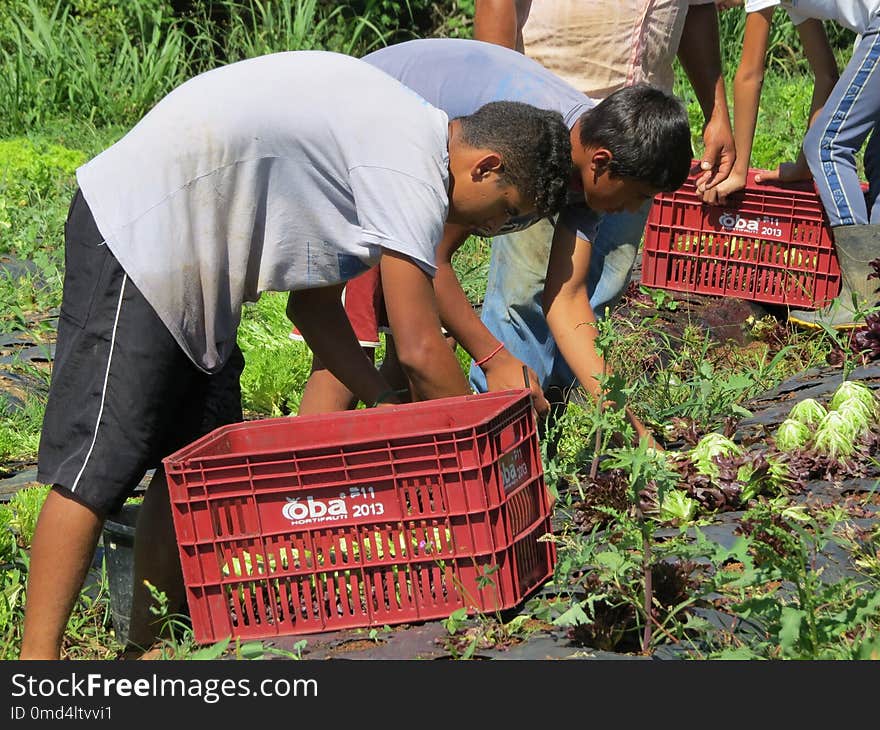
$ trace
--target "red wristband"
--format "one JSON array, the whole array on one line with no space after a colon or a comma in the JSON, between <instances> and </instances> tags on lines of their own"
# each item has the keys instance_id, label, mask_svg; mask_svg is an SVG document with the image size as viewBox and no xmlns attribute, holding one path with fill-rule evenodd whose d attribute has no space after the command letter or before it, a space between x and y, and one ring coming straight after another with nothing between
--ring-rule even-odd
<instances>
[{"instance_id":1,"label":"red wristband","mask_svg":"<svg viewBox=\"0 0 880 730\"><path fill-rule=\"evenodd\" d=\"M504 344L500 343L492 352L483 358L475 362L475 366L480 367L486 363L499 352L504 348Z\"/></svg>"}]
</instances>

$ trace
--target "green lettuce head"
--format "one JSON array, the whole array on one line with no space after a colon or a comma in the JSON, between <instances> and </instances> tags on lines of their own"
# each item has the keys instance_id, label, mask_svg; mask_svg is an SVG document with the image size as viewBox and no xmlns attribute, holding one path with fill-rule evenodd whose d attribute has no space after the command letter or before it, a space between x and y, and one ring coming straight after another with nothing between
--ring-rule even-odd
<instances>
[{"instance_id":1,"label":"green lettuce head","mask_svg":"<svg viewBox=\"0 0 880 730\"><path fill-rule=\"evenodd\" d=\"M789 413L788 418L799 422L806 426L813 428L817 427L825 416L827 412L824 406L813 398L806 398L795 404L791 409Z\"/></svg>"},{"instance_id":2,"label":"green lettuce head","mask_svg":"<svg viewBox=\"0 0 880 730\"><path fill-rule=\"evenodd\" d=\"M830 405L830 409L835 410L839 408L844 402L855 400L862 404L867 410L869 414L876 416L878 408L878 401L872 390L867 386L862 383L855 381L844 381L835 391L831 399Z\"/></svg>"},{"instance_id":3,"label":"green lettuce head","mask_svg":"<svg viewBox=\"0 0 880 730\"><path fill-rule=\"evenodd\" d=\"M812 433L809 427L800 421L790 417L783 421L780 425L775 434L775 438L776 444L781 451L788 452L805 447L809 441Z\"/></svg>"},{"instance_id":4,"label":"green lettuce head","mask_svg":"<svg viewBox=\"0 0 880 730\"><path fill-rule=\"evenodd\" d=\"M861 400L851 399L843 402L833 411L842 415L848 427L854 434L856 438L866 435L870 431L872 424L876 421L874 412L870 411Z\"/></svg>"},{"instance_id":5,"label":"green lettuce head","mask_svg":"<svg viewBox=\"0 0 880 730\"><path fill-rule=\"evenodd\" d=\"M844 413L836 410L831 410L819 425L814 438L814 446L817 451L833 458L837 458L849 456L854 452L858 434L855 426Z\"/></svg>"},{"instance_id":6,"label":"green lettuce head","mask_svg":"<svg viewBox=\"0 0 880 730\"><path fill-rule=\"evenodd\" d=\"M696 515L698 507L697 501L689 497L682 491L678 489L670 489L665 493L663 501L660 507L659 518L664 521L676 520L680 523L684 523L692 521Z\"/></svg>"},{"instance_id":7,"label":"green lettuce head","mask_svg":"<svg viewBox=\"0 0 880 730\"><path fill-rule=\"evenodd\" d=\"M699 473L714 479L718 477L719 472L717 464L712 460L717 456L742 456L742 451L739 446L730 439L718 433L709 433L702 437L690 453L690 457Z\"/></svg>"}]
</instances>

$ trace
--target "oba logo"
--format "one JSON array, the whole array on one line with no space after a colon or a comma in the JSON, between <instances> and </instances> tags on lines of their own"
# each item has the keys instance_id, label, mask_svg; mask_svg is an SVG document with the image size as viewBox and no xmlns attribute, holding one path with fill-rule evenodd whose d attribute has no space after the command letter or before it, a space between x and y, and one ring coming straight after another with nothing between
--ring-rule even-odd
<instances>
[{"instance_id":1,"label":"oba logo","mask_svg":"<svg viewBox=\"0 0 880 730\"><path fill-rule=\"evenodd\" d=\"M522 454L521 449L517 449L499 460L501 471L502 484L505 492L509 492L515 487L519 485L529 474L529 468Z\"/></svg>"},{"instance_id":2,"label":"oba logo","mask_svg":"<svg viewBox=\"0 0 880 730\"><path fill-rule=\"evenodd\" d=\"M758 219L747 219L729 212L721 215L719 219L719 224L724 228L728 230L734 230L758 233Z\"/></svg>"},{"instance_id":3,"label":"oba logo","mask_svg":"<svg viewBox=\"0 0 880 730\"><path fill-rule=\"evenodd\" d=\"M288 498L287 502L282 509L283 516L292 522L336 520L348 517L348 511L344 496L340 494L340 499L316 500L309 495L303 503L297 498Z\"/></svg>"}]
</instances>

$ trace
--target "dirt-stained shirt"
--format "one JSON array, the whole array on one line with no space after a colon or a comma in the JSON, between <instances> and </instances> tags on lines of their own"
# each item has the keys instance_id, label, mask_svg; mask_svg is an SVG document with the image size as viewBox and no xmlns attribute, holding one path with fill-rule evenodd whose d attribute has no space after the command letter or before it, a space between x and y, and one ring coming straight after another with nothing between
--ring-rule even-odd
<instances>
[{"instance_id":1,"label":"dirt-stained shirt","mask_svg":"<svg viewBox=\"0 0 880 730\"><path fill-rule=\"evenodd\" d=\"M243 301L255 301L263 291L293 291L344 282L378 263L383 248L401 252L433 275L436 251L448 211L448 116L403 85L360 59L329 52L301 51L272 54L235 63L196 76L167 95L122 139L77 170L77 179L106 244L194 364L210 373L222 367L234 347Z\"/></svg>"}]
</instances>

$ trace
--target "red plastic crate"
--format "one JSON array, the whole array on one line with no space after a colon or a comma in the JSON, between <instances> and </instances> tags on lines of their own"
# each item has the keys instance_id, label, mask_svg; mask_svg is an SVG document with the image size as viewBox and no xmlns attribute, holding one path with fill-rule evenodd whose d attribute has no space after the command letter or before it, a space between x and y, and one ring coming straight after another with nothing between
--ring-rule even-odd
<instances>
[{"instance_id":1,"label":"red plastic crate","mask_svg":"<svg viewBox=\"0 0 880 730\"><path fill-rule=\"evenodd\" d=\"M550 531L551 500L545 485L529 390L523 389L316 416L269 419L221 427L164 459L175 529L195 640L205 644L225 637L260 638L444 618L461 607L471 612L502 610L516 605L552 575L556 559L555 546L538 538Z\"/></svg>"},{"instance_id":2,"label":"red plastic crate","mask_svg":"<svg viewBox=\"0 0 880 730\"><path fill-rule=\"evenodd\" d=\"M729 196L727 206L704 205L696 193L695 180L699 173L693 173L678 191L656 195L648 217L644 237L641 281L645 286L694 293L727 296L760 302L812 309L823 307L838 294L841 282L839 265L828 220L815 187L811 182L776 185L755 183L754 176L759 170L751 169L744 190Z\"/></svg>"}]
</instances>

